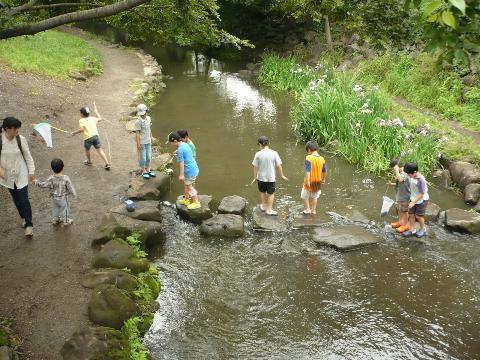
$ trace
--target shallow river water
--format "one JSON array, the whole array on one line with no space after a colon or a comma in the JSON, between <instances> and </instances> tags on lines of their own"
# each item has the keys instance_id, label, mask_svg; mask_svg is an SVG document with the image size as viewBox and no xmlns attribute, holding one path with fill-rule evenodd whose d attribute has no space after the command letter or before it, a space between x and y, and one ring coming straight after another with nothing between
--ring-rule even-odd
<instances>
[{"instance_id":1,"label":"shallow river water","mask_svg":"<svg viewBox=\"0 0 480 360\"><path fill-rule=\"evenodd\" d=\"M386 178L378 178L362 171L340 159L324 153L329 169L327 182L317 210L341 212L352 207L376 223L377 233L385 237L381 245L349 253L342 253L315 245L308 230L292 230L278 234L253 232L247 215L247 234L239 239L230 240L201 237L197 227L178 219L173 210L165 207L163 213L168 232L165 248L155 261L159 265L162 290L158 300L161 307L145 340L155 359L442 359L480 359L479 238L447 232L440 226L432 225L433 235L423 243L398 239L382 230L394 217L379 218L381 198L385 191ZM288 113L291 100L286 95L268 91L240 78L236 67L202 59L196 67L193 54L152 48L145 49L158 58L166 74L172 76L152 113L155 136L164 139L169 131L186 128L196 145L200 171L197 186L201 194L210 194L216 199L235 194L247 198L250 209L260 201L256 187L248 185L252 176L251 162L257 149L256 140L260 135L270 136L272 148L278 151L284 162L284 171L289 181L278 180L275 205L281 216L286 216L290 208L301 204L300 197L305 151L301 143L297 143L290 129ZM457 195L431 189L431 200L443 207L465 207ZM182 193L182 185L177 181L178 169L175 163L175 174L169 201ZM391 188L386 195L394 197Z\"/></svg>"}]
</instances>

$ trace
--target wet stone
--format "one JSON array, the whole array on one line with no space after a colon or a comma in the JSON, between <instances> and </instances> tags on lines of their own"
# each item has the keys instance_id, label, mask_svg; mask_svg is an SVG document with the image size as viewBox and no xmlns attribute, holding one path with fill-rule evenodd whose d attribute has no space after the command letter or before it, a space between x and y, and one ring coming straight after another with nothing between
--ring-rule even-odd
<instances>
[{"instance_id":1,"label":"wet stone","mask_svg":"<svg viewBox=\"0 0 480 360\"><path fill-rule=\"evenodd\" d=\"M336 214L340 215L344 217L348 220L354 222L362 223L367 224L370 222L370 219L361 212L353 207L347 206L346 207L338 209L334 209L336 210Z\"/></svg>"},{"instance_id":2,"label":"wet stone","mask_svg":"<svg viewBox=\"0 0 480 360\"><path fill-rule=\"evenodd\" d=\"M382 241L382 238L368 231L361 227L352 225L343 225L327 228L322 228L316 229L313 235L313 240L318 244L332 247L342 252L355 250L377 244Z\"/></svg>"},{"instance_id":3,"label":"wet stone","mask_svg":"<svg viewBox=\"0 0 480 360\"><path fill-rule=\"evenodd\" d=\"M445 211L445 226L450 229L462 232L473 233L480 233L480 215L476 212L468 211L456 208L452 208Z\"/></svg>"},{"instance_id":4,"label":"wet stone","mask_svg":"<svg viewBox=\"0 0 480 360\"><path fill-rule=\"evenodd\" d=\"M292 224L292 228L295 229L307 228L318 227L324 226L328 224L332 224L330 217L324 212L322 212L315 214L303 214L297 211L292 214L293 215Z\"/></svg>"},{"instance_id":5,"label":"wet stone","mask_svg":"<svg viewBox=\"0 0 480 360\"><path fill-rule=\"evenodd\" d=\"M233 196L229 196L225 197L222 199L218 208L218 212L221 213L226 214L230 214L243 215L244 211L246 207L246 200L240 196L234 195Z\"/></svg>"},{"instance_id":6,"label":"wet stone","mask_svg":"<svg viewBox=\"0 0 480 360\"><path fill-rule=\"evenodd\" d=\"M177 197L176 206L178 214L183 218L196 224L201 224L205 220L210 218L213 216L210 207L209 207L212 200L212 197L208 195L198 195L199 200L201 204L201 207L197 209L188 209L187 205L183 205L178 202L182 199L182 196Z\"/></svg>"},{"instance_id":7,"label":"wet stone","mask_svg":"<svg viewBox=\"0 0 480 360\"><path fill-rule=\"evenodd\" d=\"M434 203L429 201L428 205L427 206L425 216L425 220L428 222L435 222L438 220L441 209L438 205Z\"/></svg>"},{"instance_id":8,"label":"wet stone","mask_svg":"<svg viewBox=\"0 0 480 360\"><path fill-rule=\"evenodd\" d=\"M231 214L219 214L215 216L202 222L200 227L200 231L203 235L210 236L227 237L231 238L240 237L244 234L244 222L243 218L239 215Z\"/></svg>"},{"instance_id":9,"label":"wet stone","mask_svg":"<svg viewBox=\"0 0 480 360\"><path fill-rule=\"evenodd\" d=\"M152 221L161 222L161 215L159 207L158 208L159 202L157 201L136 201L135 204L135 210L131 212L127 211L125 205L120 205L111 209L110 212L119 214L130 217L130 218L145 221Z\"/></svg>"},{"instance_id":10,"label":"wet stone","mask_svg":"<svg viewBox=\"0 0 480 360\"><path fill-rule=\"evenodd\" d=\"M259 231L287 231L287 223L285 218L280 212L278 216L265 215L267 214L261 210L260 205L256 205L252 211L252 226L254 230Z\"/></svg>"}]
</instances>

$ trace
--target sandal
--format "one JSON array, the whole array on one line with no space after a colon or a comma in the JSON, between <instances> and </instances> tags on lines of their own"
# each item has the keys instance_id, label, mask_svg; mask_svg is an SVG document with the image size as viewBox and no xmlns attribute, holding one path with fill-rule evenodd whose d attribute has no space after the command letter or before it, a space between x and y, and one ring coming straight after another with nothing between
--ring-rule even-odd
<instances>
[{"instance_id":1,"label":"sandal","mask_svg":"<svg viewBox=\"0 0 480 360\"><path fill-rule=\"evenodd\" d=\"M110 164L106 164L104 167L104 169L108 171L109 169L110 171Z\"/></svg>"},{"instance_id":2,"label":"sandal","mask_svg":"<svg viewBox=\"0 0 480 360\"><path fill-rule=\"evenodd\" d=\"M305 215L310 215L313 213L309 212L306 212L308 211L304 210L300 212L300 214Z\"/></svg>"},{"instance_id":3,"label":"sandal","mask_svg":"<svg viewBox=\"0 0 480 360\"><path fill-rule=\"evenodd\" d=\"M86 160L82 163L87 166L92 166L93 165L92 162L91 162L87 160Z\"/></svg>"},{"instance_id":4,"label":"sandal","mask_svg":"<svg viewBox=\"0 0 480 360\"><path fill-rule=\"evenodd\" d=\"M150 177L149 173L145 173L147 172L143 173L142 172L142 177L145 179L150 179Z\"/></svg>"},{"instance_id":5,"label":"sandal","mask_svg":"<svg viewBox=\"0 0 480 360\"><path fill-rule=\"evenodd\" d=\"M147 173L150 175L148 176L152 177L156 177L156 173L152 171L151 171Z\"/></svg>"}]
</instances>

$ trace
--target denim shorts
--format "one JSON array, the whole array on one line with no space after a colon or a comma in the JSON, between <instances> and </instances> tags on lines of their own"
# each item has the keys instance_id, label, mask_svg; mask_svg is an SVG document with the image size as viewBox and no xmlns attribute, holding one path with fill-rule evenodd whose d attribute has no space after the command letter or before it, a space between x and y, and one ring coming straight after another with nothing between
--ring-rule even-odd
<instances>
[{"instance_id":1,"label":"denim shorts","mask_svg":"<svg viewBox=\"0 0 480 360\"><path fill-rule=\"evenodd\" d=\"M98 135L95 135L85 140L84 141L84 146L86 150L89 150L93 145L95 149L97 149L101 148L101 144Z\"/></svg>"}]
</instances>

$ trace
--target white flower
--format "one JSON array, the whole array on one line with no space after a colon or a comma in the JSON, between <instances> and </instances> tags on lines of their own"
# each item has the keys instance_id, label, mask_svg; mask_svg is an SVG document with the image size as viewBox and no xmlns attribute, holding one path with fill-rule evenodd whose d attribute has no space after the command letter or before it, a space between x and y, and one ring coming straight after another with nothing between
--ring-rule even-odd
<instances>
[{"instance_id":1,"label":"white flower","mask_svg":"<svg viewBox=\"0 0 480 360\"><path fill-rule=\"evenodd\" d=\"M417 134L424 136L428 135L427 134L427 130L424 129L422 130Z\"/></svg>"},{"instance_id":2,"label":"white flower","mask_svg":"<svg viewBox=\"0 0 480 360\"><path fill-rule=\"evenodd\" d=\"M400 155L403 157L408 153L404 151L402 151Z\"/></svg>"},{"instance_id":3,"label":"white flower","mask_svg":"<svg viewBox=\"0 0 480 360\"><path fill-rule=\"evenodd\" d=\"M378 91L379 89L379 85L375 85L373 87L372 85L372 89L375 91Z\"/></svg>"},{"instance_id":4,"label":"white flower","mask_svg":"<svg viewBox=\"0 0 480 360\"><path fill-rule=\"evenodd\" d=\"M386 121L384 119L380 119L378 123L379 126L381 127L385 127L386 125Z\"/></svg>"},{"instance_id":5,"label":"white flower","mask_svg":"<svg viewBox=\"0 0 480 360\"><path fill-rule=\"evenodd\" d=\"M353 88L354 93L355 92L359 92L362 91L362 87L360 85L356 84Z\"/></svg>"},{"instance_id":6,"label":"white flower","mask_svg":"<svg viewBox=\"0 0 480 360\"><path fill-rule=\"evenodd\" d=\"M392 120L392 126L394 126L403 127L403 123L402 122L399 118L396 118Z\"/></svg>"},{"instance_id":7,"label":"white flower","mask_svg":"<svg viewBox=\"0 0 480 360\"><path fill-rule=\"evenodd\" d=\"M405 140L408 140L412 138L412 134L409 133L405 135Z\"/></svg>"},{"instance_id":8,"label":"white flower","mask_svg":"<svg viewBox=\"0 0 480 360\"><path fill-rule=\"evenodd\" d=\"M427 123L425 124L424 124L422 128L428 131L430 129L430 125Z\"/></svg>"},{"instance_id":9,"label":"white flower","mask_svg":"<svg viewBox=\"0 0 480 360\"><path fill-rule=\"evenodd\" d=\"M446 136L444 136L438 141L442 142L446 142L450 139Z\"/></svg>"},{"instance_id":10,"label":"white flower","mask_svg":"<svg viewBox=\"0 0 480 360\"><path fill-rule=\"evenodd\" d=\"M358 121L355 125L355 126L357 129L361 128L361 125Z\"/></svg>"},{"instance_id":11,"label":"white flower","mask_svg":"<svg viewBox=\"0 0 480 360\"><path fill-rule=\"evenodd\" d=\"M365 114L370 114L374 112L372 110L367 108L368 109L362 109L364 108L360 109L360 113Z\"/></svg>"}]
</instances>

